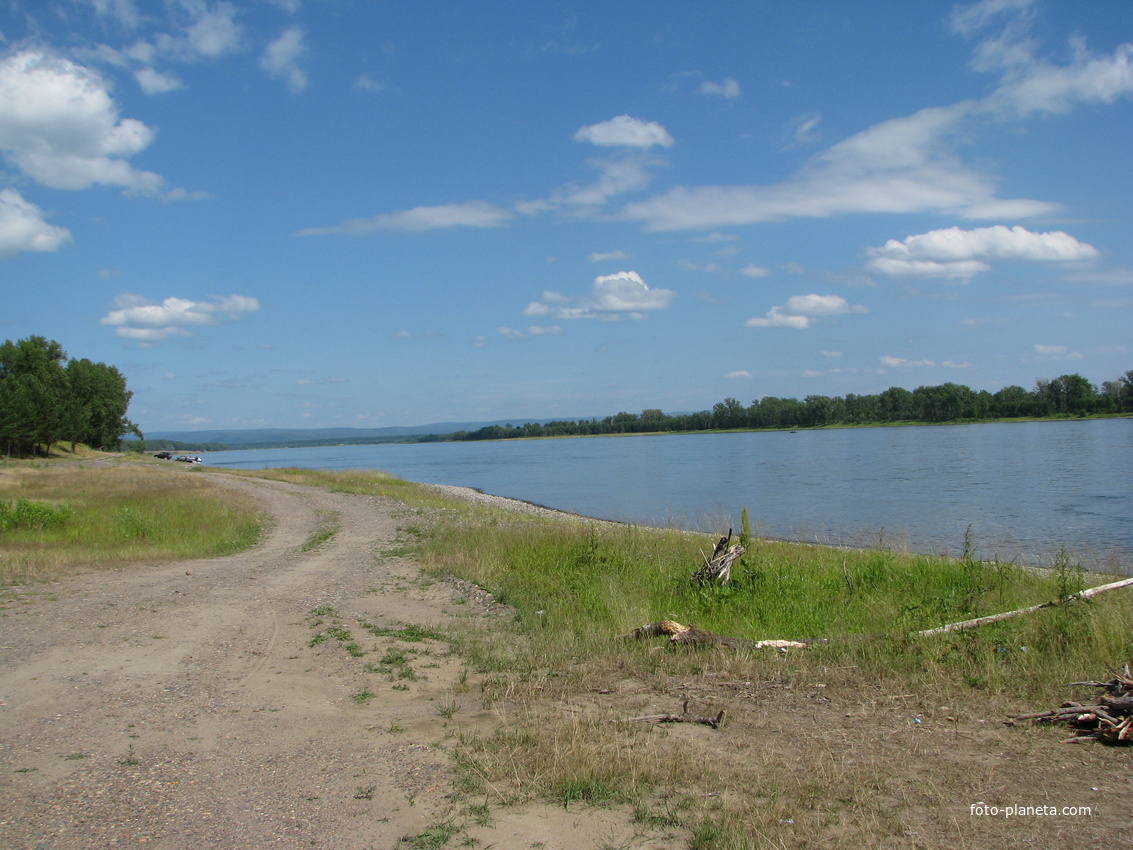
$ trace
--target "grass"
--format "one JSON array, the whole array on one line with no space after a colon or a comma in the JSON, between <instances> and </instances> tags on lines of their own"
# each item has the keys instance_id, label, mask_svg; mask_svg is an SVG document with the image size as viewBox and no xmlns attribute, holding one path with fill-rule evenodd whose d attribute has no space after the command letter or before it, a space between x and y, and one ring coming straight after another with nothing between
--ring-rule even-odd
<instances>
[{"instance_id":1,"label":"grass","mask_svg":"<svg viewBox=\"0 0 1133 850\"><path fill-rule=\"evenodd\" d=\"M1036 738L1010 736L999 724L1009 706L1051 707L1067 699L1066 682L1106 679L1133 655L1133 607L1125 590L1084 603L1067 601L1081 587L1107 578L1086 572L1065 552L1052 553L1045 571L1010 564L917 555L885 548L855 550L754 539L727 587L696 587L688 580L714 539L686 532L548 520L440 498L426 489L379 473L272 470L257 475L401 501L409 533L405 549L431 573L455 575L489 590L515 614L443 636L466 661L460 685L487 708L506 705L495 730L453 733L462 793L500 805L536 799L564 806L624 806L643 827L683 830L696 850L735 850L756 846L909 846L909 835L922 834L930 846L986 844L991 822L957 821L945 802L984 800L994 761L1022 771L1015 786L993 774L1000 794L1060 780L1059 772L1035 769ZM823 639L805 650L788 653L670 649L659 643L613 641L611 637L665 617L738 638ZM614 698L623 682L646 703L677 709L690 696L698 713L727 702L730 718L719 732L624 722L632 697ZM913 637L918 630L1051 600L1063 601L1042 611L968 631L929 638ZM431 630L361 625L369 634L408 642L443 637ZM401 841L414 847L443 846L457 831L449 821ZM408 668L407 648L391 646L371 670L393 677ZM1082 751L1060 773L1114 769L1105 754ZM349 646L349 628L317 621L312 646L328 639ZM952 751L966 746L979 770L964 771ZM451 722L461 705L454 693L437 708ZM80 509L73 496L20 495ZM1013 821L1003 844L1039 828ZM311 612L314 618L339 616L326 606ZM579 712L557 707L586 704Z\"/></svg>"},{"instance_id":2,"label":"grass","mask_svg":"<svg viewBox=\"0 0 1133 850\"><path fill-rule=\"evenodd\" d=\"M83 468L47 462L4 462L0 470L0 586L47 581L90 568L114 568L134 563L217 556L239 551L256 542L262 520L253 497L217 486L205 476L193 474L172 475L140 464L124 464L111 468Z\"/></svg>"},{"instance_id":3,"label":"grass","mask_svg":"<svg viewBox=\"0 0 1133 850\"><path fill-rule=\"evenodd\" d=\"M300 546L299 551L306 553L318 548L330 541L341 529L337 511L319 512L326 519L327 524L313 532L304 543Z\"/></svg>"}]
</instances>

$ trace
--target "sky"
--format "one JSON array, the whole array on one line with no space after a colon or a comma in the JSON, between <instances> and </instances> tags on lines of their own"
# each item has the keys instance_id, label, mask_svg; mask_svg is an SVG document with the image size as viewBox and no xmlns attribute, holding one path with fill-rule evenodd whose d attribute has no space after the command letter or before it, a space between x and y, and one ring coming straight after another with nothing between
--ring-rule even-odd
<instances>
[{"instance_id":1,"label":"sky","mask_svg":"<svg viewBox=\"0 0 1133 850\"><path fill-rule=\"evenodd\" d=\"M45 335L72 355L118 366L134 394L129 415L144 431L421 425L436 422L579 418L656 408L672 413L708 409L725 398L840 396L953 382L988 391L1078 372L1099 385L1133 368L1133 7L1127 0L986 0L972 4L898 0L766 2L467 2L379 0L0 0L0 340Z\"/></svg>"}]
</instances>

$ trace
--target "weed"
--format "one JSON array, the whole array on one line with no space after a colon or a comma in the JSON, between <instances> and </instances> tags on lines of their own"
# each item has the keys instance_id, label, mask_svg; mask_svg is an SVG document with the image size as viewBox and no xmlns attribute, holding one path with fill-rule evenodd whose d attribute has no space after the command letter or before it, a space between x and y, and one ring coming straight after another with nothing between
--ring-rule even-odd
<instances>
[{"instance_id":1,"label":"weed","mask_svg":"<svg viewBox=\"0 0 1133 850\"><path fill-rule=\"evenodd\" d=\"M399 846L403 844L418 850L439 850L445 846L452 837L461 831L452 817L442 822L429 827L415 836L407 836L400 839Z\"/></svg>"},{"instance_id":2,"label":"weed","mask_svg":"<svg viewBox=\"0 0 1133 850\"><path fill-rule=\"evenodd\" d=\"M367 689L352 695L351 699L356 704L364 704L378 695L371 692Z\"/></svg>"},{"instance_id":3,"label":"weed","mask_svg":"<svg viewBox=\"0 0 1133 850\"><path fill-rule=\"evenodd\" d=\"M61 525L74 517L74 510L68 505L53 505L45 502L33 501L19 498L12 502L0 502L0 531L8 531L20 529L30 529L39 530L48 526Z\"/></svg>"},{"instance_id":4,"label":"weed","mask_svg":"<svg viewBox=\"0 0 1133 850\"><path fill-rule=\"evenodd\" d=\"M445 697L437 710L439 715L447 719L451 719L459 710L462 705L462 700L455 697Z\"/></svg>"},{"instance_id":5,"label":"weed","mask_svg":"<svg viewBox=\"0 0 1133 850\"><path fill-rule=\"evenodd\" d=\"M354 799L365 800L372 800L376 789L376 785L371 785L367 786L358 786L353 796Z\"/></svg>"},{"instance_id":6,"label":"weed","mask_svg":"<svg viewBox=\"0 0 1133 850\"><path fill-rule=\"evenodd\" d=\"M312 533L304 543L299 547L299 551L304 552L308 552L325 544L337 534L340 528L335 518L330 524L319 529ZM333 517L337 518L337 512L325 512Z\"/></svg>"},{"instance_id":7,"label":"weed","mask_svg":"<svg viewBox=\"0 0 1133 850\"><path fill-rule=\"evenodd\" d=\"M136 766L140 763L134 753L134 749L131 743L128 747L128 751L126 755L118 761L118 764L125 766Z\"/></svg>"}]
</instances>

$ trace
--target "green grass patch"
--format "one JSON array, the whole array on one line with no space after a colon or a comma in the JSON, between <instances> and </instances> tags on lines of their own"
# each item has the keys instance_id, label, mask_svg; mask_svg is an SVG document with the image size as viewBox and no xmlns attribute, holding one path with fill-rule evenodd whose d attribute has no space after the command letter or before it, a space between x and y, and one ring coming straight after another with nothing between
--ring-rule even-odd
<instances>
[{"instance_id":1,"label":"green grass patch","mask_svg":"<svg viewBox=\"0 0 1133 850\"><path fill-rule=\"evenodd\" d=\"M219 556L243 550L258 541L262 520L256 501L251 496L216 485L203 475L171 473L139 464L93 469L12 463L0 468L0 586L57 579L70 573L93 568L118 567L133 563Z\"/></svg>"}]
</instances>

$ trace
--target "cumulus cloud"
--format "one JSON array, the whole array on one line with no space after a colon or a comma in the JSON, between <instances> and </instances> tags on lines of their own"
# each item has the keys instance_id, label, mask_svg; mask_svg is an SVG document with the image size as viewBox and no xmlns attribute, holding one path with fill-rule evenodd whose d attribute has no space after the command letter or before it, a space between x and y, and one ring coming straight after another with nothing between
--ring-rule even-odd
<instances>
[{"instance_id":1,"label":"cumulus cloud","mask_svg":"<svg viewBox=\"0 0 1133 850\"><path fill-rule=\"evenodd\" d=\"M71 240L71 234L67 229L51 225L46 222L39 207L27 201L16 191L9 189L0 190L0 258L23 252L52 252Z\"/></svg>"},{"instance_id":2,"label":"cumulus cloud","mask_svg":"<svg viewBox=\"0 0 1133 850\"><path fill-rule=\"evenodd\" d=\"M192 328L215 325L229 321L235 321L259 310L261 306L256 298L234 294L209 301L196 301L175 297L166 298L159 304L134 295L123 295L116 299L116 308L100 319L101 323L114 328L117 336L149 345L155 344L173 336L192 336Z\"/></svg>"},{"instance_id":3,"label":"cumulus cloud","mask_svg":"<svg viewBox=\"0 0 1133 850\"><path fill-rule=\"evenodd\" d=\"M698 89L698 93L710 96L718 97L726 99L736 99L742 97L742 91L738 81L730 77L726 77L719 83L705 80Z\"/></svg>"},{"instance_id":4,"label":"cumulus cloud","mask_svg":"<svg viewBox=\"0 0 1133 850\"><path fill-rule=\"evenodd\" d=\"M1093 259L1100 255L1096 248L1061 231L1039 233L1017 226L1011 228L1001 225L969 230L953 227L910 236L901 241L889 240L883 247L867 249L872 258L867 265L871 270L889 275L967 279L990 268L987 261L1001 260L1012 261L1062 262Z\"/></svg>"},{"instance_id":5,"label":"cumulus cloud","mask_svg":"<svg viewBox=\"0 0 1133 850\"><path fill-rule=\"evenodd\" d=\"M299 66L298 61L306 51L303 28L296 26L288 27L276 40L269 44L261 58L261 67L274 77L285 79L292 94L298 94L306 88L308 83L307 75Z\"/></svg>"},{"instance_id":6,"label":"cumulus cloud","mask_svg":"<svg viewBox=\"0 0 1133 850\"><path fill-rule=\"evenodd\" d=\"M812 319L855 313L865 313L869 310L861 305L852 305L839 295L827 295L809 294L790 297L785 305L772 307L763 317L750 318L746 323L746 327L808 329Z\"/></svg>"},{"instance_id":7,"label":"cumulus cloud","mask_svg":"<svg viewBox=\"0 0 1133 850\"><path fill-rule=\"evenodd\" d=\"M655 122L648 122L623 114L607 121L592 125L583 126L574 134L574 140L588 142L598 146L608 147L613 146L647 149L656 146L668 148L674 144L674 140L663 126Z\"/></svg>"},{"instance_id":8,"label":"cumulus cloud","mask_svg":"<svg viewBox=\"0 0 1133 850\"><path fill-rule=\"evenodd\" d=\"M758 278L766 277L771 274L770 270L765 267L751 263L739 269L740 274L747 277Z\"/></svg>"},{"instance_id":9,"label":"cumulus cloud","mask_svg":"<svg viewBox=\"0 0 1133 850\"><path fill-rule=\"evenodd\" d=\"M107 82L92 70L41 51L25 50L0 61L0 147L6 159L28 176L47 187L63 189L84 189L96 184L120 186L135 193L156 194L164 183L159 175L134 169L126 160L149 146L155 133L139 120L121 118Z\"/></svg>"},{"instance_id":10,"label":"cumulus cloud","mask_svg":"<svg viewBox=\"0 0 1133 850\"><path fill-rule=\"evenodd\" d=\"M544 292L540 300L528 304L523 315L534 316L548 316L558 320L596 319L604 321L615 321L645 318L646 313L667 308L675 297L675 291L664 289L651 289L635 271L624 271L595 278L590 297L571 298L555 292Z\"/></svg>"},{"instance_id":11,"label":"cumulus cloud","mask_svg":"<svg viewBox=\"0 0 1133 850\"><path fill-rule=\"evenodd\" d=\"M489 228L503 226L513 215L508 211L486 202L472 201L463 203L435 206L423 206L404 211L348 220L340 224L322 228L309 228L298 231L297 236L324 235L362 235L381 230L416 232L457 227Z\"/></svg>"}]
</instances>

